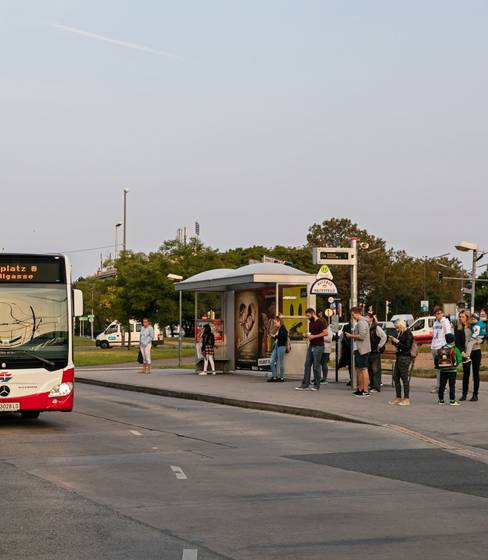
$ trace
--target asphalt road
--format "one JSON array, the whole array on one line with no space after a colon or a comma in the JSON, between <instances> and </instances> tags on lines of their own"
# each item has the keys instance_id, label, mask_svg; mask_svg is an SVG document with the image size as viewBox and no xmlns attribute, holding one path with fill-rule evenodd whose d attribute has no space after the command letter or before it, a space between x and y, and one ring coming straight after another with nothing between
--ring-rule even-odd
<instances>
[{"instance_id":1,"label":"asphalt road","mask_svg":"<svg viewBox=\"0 0 488 560\"><path fill-rule=\"evenodd\" d=\"M70 414L44 414L39 421L23 421L14 416L0 416L1 506L0 559L138 559L149 560L260 559L301 560L386 559L486 559L488 546L488 464L476 458L452 453L384 428L294 417L87 386L78 386L76 411Z\"/></svg>"}]
</instances>

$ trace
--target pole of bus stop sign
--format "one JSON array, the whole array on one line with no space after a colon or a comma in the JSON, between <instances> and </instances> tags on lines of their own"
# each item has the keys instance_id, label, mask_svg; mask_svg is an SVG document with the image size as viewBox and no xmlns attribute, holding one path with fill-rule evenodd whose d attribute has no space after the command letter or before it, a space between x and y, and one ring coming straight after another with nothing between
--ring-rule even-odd
<instances>
[{"instance_id":1,"label":"pole of bus stop sign","mask_svg":"<svg viewBox=\"0 0 488 560\"><path fill-rule=\"evenodd\" d=\"M353 262L351 265L351 283L350 314L352 308L358 305L358 268L357 245L357 238L353 237L351 240L351 247L354 253ZM351 340L350 348L351 356L351 389L357 388L356 371L354 357L354 341ZM351 333L353 333L355 322L351 315Z\"/></svg>"}]
</instances>

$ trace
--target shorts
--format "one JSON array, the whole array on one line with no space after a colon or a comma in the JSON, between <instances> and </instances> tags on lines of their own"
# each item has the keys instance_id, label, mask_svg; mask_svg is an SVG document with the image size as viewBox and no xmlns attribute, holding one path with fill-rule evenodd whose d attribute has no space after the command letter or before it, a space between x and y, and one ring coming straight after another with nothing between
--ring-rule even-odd
<instances>
[{"instance_id":1,"label":"shorts","mask_svg":"<svg viewBox=\"0 0 488 560\"><path fill-rule=\"evenodd\" d=\"M368 369L370 352L361 355L357 349L354 353L355 361L355 367L358 369Z\"/></svg>"}]
</instances>

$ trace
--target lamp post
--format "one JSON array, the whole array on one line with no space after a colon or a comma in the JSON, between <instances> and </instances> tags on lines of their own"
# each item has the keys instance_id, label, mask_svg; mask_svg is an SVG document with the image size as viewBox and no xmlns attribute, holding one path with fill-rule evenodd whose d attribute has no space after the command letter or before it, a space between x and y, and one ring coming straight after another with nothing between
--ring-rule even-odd
<instances>
[{"instance_id":1,"label":"lamp post","mask_svg":"<svg viewBox=\"0 0 488 560\"><path fill-rule=\"evenodd\" d=\"M116 223L115 226L115 241L114 256L114 260L116 261L118 257L118 228L122 226L122 223Z\"/></svg>"},{"instance_id":2,"label":"lamp post","mask_svg":"<svg viewBox=\"0 0 488 560\"><path fill-rule=\"evenodd\" d=\"M463 252L467 252L472 251L472 260L471 283L471 303L470 308L472 314L475 310L475 291L476 287L477 267L478 256L479 248L479 244L464 241L460 241L456 246L456 249Z\"/></svg>"},{"instance_id":3,"label":"lamp post","mask_svg":"<svg viewBox=\"0 0 488 560\"><path fill-rule=\"evenodd\" d=\"M179 294L179 321L178 344L178 367L181 367L182 363L182 292L180 289ZM183 276L169 273L166 277L174 282L179 282L183 280Z\"/></svg>"},{"instance_id":4,"label":"lamp post","mask_svg":"<svg viewBox=\"0 0 488 560\"><path fill-rule=\"evenodd\" d=\"M125 187L123 192L124 194L123 215L123 251L125 254L127 247L127 194L129 193L129 189Z\"/></svg>"}]
</instances>

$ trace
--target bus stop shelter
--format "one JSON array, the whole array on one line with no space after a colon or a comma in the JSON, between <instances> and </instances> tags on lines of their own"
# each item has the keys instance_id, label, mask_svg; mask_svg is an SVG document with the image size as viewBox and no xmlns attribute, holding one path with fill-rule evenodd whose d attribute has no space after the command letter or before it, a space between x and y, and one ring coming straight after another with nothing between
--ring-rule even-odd
<instances>
[{"instance_id":1,"label":"bus stop shelter","mask_svg":"<svg viewBox=\"0 0 488 560\"><path fill-rule=\"evenodd\" d=\"M289 332L292 350L286 355L285 366L287 373L301 373L303 367L307 346L304 336L307 332L308 326L305 311L308 307L315 307L315 296L310 293L310 288L316 279L315 275L306 273L290 266L274 263L256 263L233 269L213 269L198 274L176 284L176 291L195 293L195 326L196 358L198 363L199 358L201 335L205 324L210 324L216 339L215 358L224 371L246 370L264 368L269 366L272 347L272 335L275 329L273 319L277 316L282 317Z\"/></svg>"}]
</instances>

